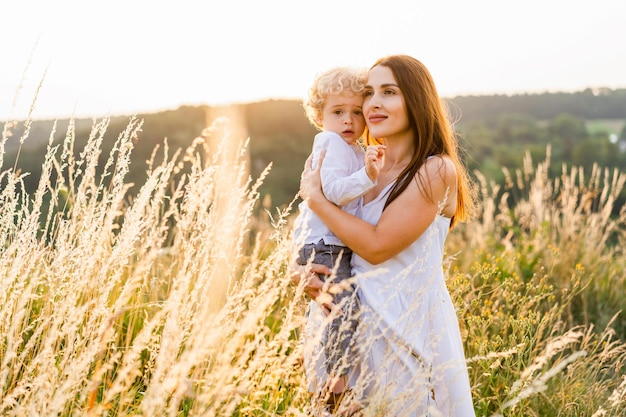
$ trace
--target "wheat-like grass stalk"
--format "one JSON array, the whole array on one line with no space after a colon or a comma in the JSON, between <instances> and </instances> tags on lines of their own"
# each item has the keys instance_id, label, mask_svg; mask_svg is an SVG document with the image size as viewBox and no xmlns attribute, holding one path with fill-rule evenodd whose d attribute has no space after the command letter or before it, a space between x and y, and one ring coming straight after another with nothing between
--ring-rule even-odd
<instances>
[{"instance_id":1,"label":"wheat-like grass stalk","mask_svg":"<svg viewBox=\"0 0 626 417\"><path fill-rule=\"evenodd\" d=\"M249 175L248 138L232 116L220 119L186 149L171 152L166 142L155 151L147 167L147 180L131 198L126 177L143 123L132 117L103 164L101 160L109 119L96 120L83 148L76 151L76 134L72 121L60 144L55 144L56 125L51 132L39 182L32 195L24 193L24 174L10 168L0 173L0 377L0 414L10 416L53 415L185 415L192 416L305 415L313 410L301 361L308 348L300 343L306 300L300 287L293 287L287 272L293 249L291 231L292 205L273 216L270 212L258 214L259 188L270 168L254 181ZM595 168L588 174L580 169L564 167L558 179L548 176L549 159L535 166L527 156L523 170L508 175L502 187L479 175L481 200L479 217L455 229L448 238L448 283L462 326L477 415L619 415L625 411L624 365L626 347L620 330L621 289L626 289L623 255L625 208L615 206L626 181L623 173ZM386 415L407 402L395 391L381 388L362 412L369 416ZM1 145L11 138L11 123L4 123ZM423 321L405 322L408 333ZM400 276L388 285L399 285L410 276ZM413 270L420 270L422 260L416 259ZM162 163L156 164L156 152L162 152Z\"/></svg>"}]
</instances>

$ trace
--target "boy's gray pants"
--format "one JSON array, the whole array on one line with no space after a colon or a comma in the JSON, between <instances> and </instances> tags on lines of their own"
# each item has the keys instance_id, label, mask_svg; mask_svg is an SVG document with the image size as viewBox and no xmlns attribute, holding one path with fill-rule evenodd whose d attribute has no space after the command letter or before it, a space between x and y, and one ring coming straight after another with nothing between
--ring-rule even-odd
<instances>
[{"instance_id":1,"label":"boy's gray pants","mask_svg":"<svg viewBox=\"0 0 626 417\"><path fill-rule=\"evenodd\" d=\"M348 289L335 294L331 294L334 304L341 309L341 313L337 314L324 330L322 338L326 359L325 365L327 373L334 376L346 375L355 356L354 336L358 322L359 302L353 282ZM334 269L340 257L339 263L332 283L338 283L351 277L351 262L352 251L344 246L328 245L321 239L318 243L306 244L300 249L297 264L306 265L313 255L312 263L322 264ZM328 282L328 277L323 274L319 274L321 281Z\"/></svg>"}]
</instances>

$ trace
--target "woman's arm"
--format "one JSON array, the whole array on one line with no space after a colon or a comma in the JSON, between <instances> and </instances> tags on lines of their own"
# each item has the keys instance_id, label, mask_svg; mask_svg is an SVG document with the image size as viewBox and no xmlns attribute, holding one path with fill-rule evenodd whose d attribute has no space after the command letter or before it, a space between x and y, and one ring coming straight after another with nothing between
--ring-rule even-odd
<instances>
[{"instance_id":1,"label":"woman's arm","mask_svg":"<svg viewBox=\"0 0 626 417\"><path fill-rule=\"evenodd\" d=\"M344 212L327 200L322 193L319 178L319 170L323 160L322 154L315 170L311 169L309 160L302 175L301 186L301 195L307 199L309 206L342 241L356 253L370 263L377 264L385 261L398 254L421 236L440 211L439 203L444 201L449 187L449 195L442 211L442 215L453 216L456 200L456 171L452 163L445 157L430 158L420 170L425 180L428 194L422 188L418 180L412 181L408 188L384 210L377 225L371 225L365 221ZM432 200L425 196L432 195Z\"/></svg>"}]
</instances>

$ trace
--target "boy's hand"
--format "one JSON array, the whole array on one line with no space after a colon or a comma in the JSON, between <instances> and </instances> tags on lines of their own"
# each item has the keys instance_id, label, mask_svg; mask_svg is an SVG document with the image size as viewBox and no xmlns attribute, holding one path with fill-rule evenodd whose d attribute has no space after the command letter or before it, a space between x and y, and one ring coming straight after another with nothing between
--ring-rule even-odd
<instances>
[{"instance_id":1,"label":"boy's hand","mask_svg":"<svg viewBox=\"0 0 626 417\"><path fill-rule=\"evenodd\" d=\"M372 181L376 180L384 163L384 151L387 147L384 145L370 145L366 148L364 159L366 172L368 176Z\"/></svg>"}]
</instances>

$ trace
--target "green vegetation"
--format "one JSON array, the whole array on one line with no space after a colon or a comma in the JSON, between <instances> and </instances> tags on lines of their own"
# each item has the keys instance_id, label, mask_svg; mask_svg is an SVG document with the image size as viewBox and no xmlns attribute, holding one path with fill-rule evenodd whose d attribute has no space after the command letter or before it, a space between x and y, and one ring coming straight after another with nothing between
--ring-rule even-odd
<instances>
[{"instance_id":1,"label":"green vegetation","mask_svg":"<svg viewBox=\"0 0 626 417\"><path fill-rule=\"evenodd\" d=\"M307 300L286 274L290 253L290 223L295 208L267 201L262 190L279 185L269 183L279 165L290 167L279 178L296 184L314 132L306 123L294 122L301 110L292 102L268 102L244 109L230 108L226 120L204 108L183 108L169 113L171 122L159 126L150 117L105 119L91 123L90 131L83 131L84 122L50 124L37 174L13 169L21 127L6 125L0 143L5 150L0 169L0 415L175 416L305 416L311 407L301 362L300 332ZM461 324L477 416L623 416L626 412L626 325L621 314L626 308L626 206L623 199L626 176L623 166L597 162L589 168L556 159L569 148L573 159L581 142L597 137L577 115L558 115L541 123L529 116L504 114L499 123L483 121L483 131L527 140L526 145L509 143L511 165L499 165L505 146L494 148L489 160L469 148L472 159L484 161L474 167L481 205L474 219L452 230L446 247L448 284ZM18 162L27 160L30 137L23 143ZM564 139L546 147L544 134ZM483 144L472 139L472 146L490 149L485 132ZM263 131L261 121L280 126ZM272 105L272 118L263 112L264 105ZM491 160L489 173L481 170Z\"/></svg>"},{"instance_id":2,"label":"green vegetation","mask_svg":"<svg viewBox=\"0 0 626 417\"><path fill-rule=\"evenodd\" d=\"M523 155L529 150L534 160L544 160L548 144L552 149L552 174L558 175L562 163L590 170L594 163L604 167L626 169L626 90L587 90L577 93L553 93L506 96L468 96L448 99L448 103L466 154L465 159L470 169L479 171L503 185L502 166L513 171L523 168ZM129 183L143 184L147 178L145 162L151 158L153 148L167 140L170 149L187 148L217 118L225 114L237 121L239 136L250 137L249 153L251 173L256 177L271 163L273 168L259 191L264 196L271 196L271 206L284 207L291 202L298 189L299 176L316 131L306 118L300 102L291 100L270 100L262 102L245 104L222 108L184 106L174 110L136 116L143 121L140 141L134 143L133 160L127 178ZM29 193L35 190L53 121L33 121L17 164L22 171L32 173L23 180ZM118 136L126 127L130 117L119 116L111 118L103 139L100 163L104 162ZM76 150L84 146L93 125L92 120L75 120ZM19 141L11 140L6 143L6 160L15 161ZM59 142L66 134L69 120L58 120L54 138ZM24 133L24 123L18 123L10 128L17 139ZM134 195L138 189L135 185L130 191Z\"/></svg>"}]
</instances>

